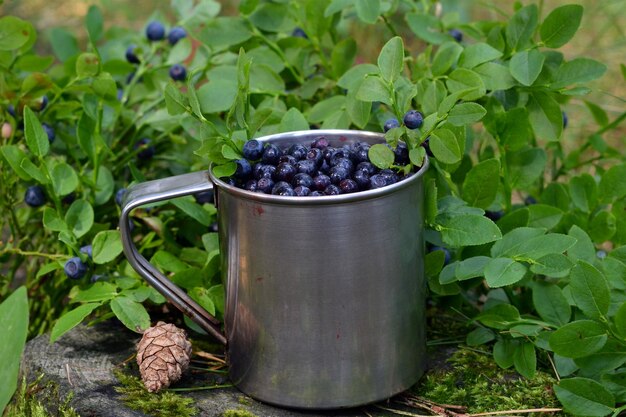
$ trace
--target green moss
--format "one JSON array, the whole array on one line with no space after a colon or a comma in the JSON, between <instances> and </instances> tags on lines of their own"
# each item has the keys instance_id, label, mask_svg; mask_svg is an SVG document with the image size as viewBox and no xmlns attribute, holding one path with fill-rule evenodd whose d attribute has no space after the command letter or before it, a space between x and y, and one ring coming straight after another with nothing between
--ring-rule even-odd
<instances>
[{"instance_id":1,"label":"green moss","mask_svg":"<svg viewBox=\"0 0 626 417\"><path fill-rule=\"evenodd\" d=\"M238 397L238 402L243 405L246 406L250 406L252 403L249 397L245 396L246 395L242 395Z\"/></svg>"},{"instance_id":2,"label":"green moss","mask_svg":"<svg viewBox=\"0 0 626 417\"><path fill-rule=\"evenodd\" d=\"M240 409L230 409L225 411L222 415L222 417L257 417L256 415L248 411Z\"/></svg>"},{"instance_id":3,"label":"green moss","mask_svg":"<svg viewBox=\"0 0 626 417\"><path fill-rule=\"evenodd\" d=\"M158 393L151 393L146 390L141 380L137 377L126 374L119 370L114 373L121 384L114 389L122 396L121 400L129 407L149 415L157 415L161 417L191 417L196 415L198 411L194 405L193 399L184 397L175 393L166 391Z\"/></svg>"},{"instance_id":4,"label":"green moss","mask_svg":"<svg viewBox=\"0 0 626 417\"><path fill-rule=\"evenodd\" d=\"M15 394L12 402L7 407L3 416L10 417L52 417L53 415L47 412L46 405L51 409L59 410L53 417L81 417L69 404L72 395L67 395L64 399L60 399L58 388L53 382L42 383L43 375L41 375L32 383L27 385L25 377L21 385Z\"/></svg>"},{"instance_id":5,"label":"green moss","mask_svg":"<svg viewBox=\"0 0 626 417\"><path fill-rule=\"evenodd\" d=\"M436 369L426 374L421 383L417 388L418 395L436 403L445 404L459 405L468 407L467 413L476 413L520 409L560 407L551 387L556 381L551 375L538 370L534 379L530 380L522 377L514 371L501 369L488 354L478 352L460 347L447 361L447 365L440 369Z\"/></svg>"}]
</instances>

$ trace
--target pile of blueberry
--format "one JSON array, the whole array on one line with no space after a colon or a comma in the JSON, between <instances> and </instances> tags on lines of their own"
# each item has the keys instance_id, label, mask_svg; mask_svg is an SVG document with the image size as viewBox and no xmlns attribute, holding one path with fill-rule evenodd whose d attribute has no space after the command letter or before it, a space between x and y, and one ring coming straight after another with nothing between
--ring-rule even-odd
<instances>
[{"instance_id":1,"label":"pile of blueberry","mask_svg":"<svg viewBox=\"0 0 626 417\"><path fill-rule=\"evenodd\" d=\"M254 139L246 142L243 148L243 158L236 161L237 166L235 174L227 179L227 183L249 191L282 196L319 196L345 194L380 188L397 182L405 178L392 169L379 169L370 162L368 155L370 145L362 141L337 147L332 146L326 138L322 136L317 138L308 146L301 144L295 144L283 149L272 143L264 144ZM409 163L408 147L402 142L394 149L395 165L402 166Z\"/></svg>"}]
</instances>

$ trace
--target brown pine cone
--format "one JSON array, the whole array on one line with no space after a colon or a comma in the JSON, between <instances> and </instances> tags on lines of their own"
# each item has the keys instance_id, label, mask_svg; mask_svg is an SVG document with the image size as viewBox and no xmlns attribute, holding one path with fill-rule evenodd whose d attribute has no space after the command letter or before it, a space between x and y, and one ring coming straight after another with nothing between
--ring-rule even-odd
<instances>
[{"instance_id":1,"label":"brown pine cone","mask_svg":"<svg viewBox=\"0 0 626 417\"><path fill-rule=\"evenodd\" d=\"M188 367L192 350L185 331L171 324L160 321L154 326L147 329L137 347L137 361L142 379L147 390L151 392L157 392L180 379L181 375Z\"/></svg>"}]
</instances>

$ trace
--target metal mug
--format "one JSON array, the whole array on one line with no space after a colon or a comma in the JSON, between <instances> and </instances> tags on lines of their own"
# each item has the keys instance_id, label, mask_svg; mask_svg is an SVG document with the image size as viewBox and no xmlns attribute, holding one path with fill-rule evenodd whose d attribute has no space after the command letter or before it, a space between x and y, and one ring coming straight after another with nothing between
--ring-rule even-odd
<instances>
[{"instance_id":1,"label":"metal mug","mask_svg":"<svg viewBox=\"0 0 626 417\"><path fill-rule=\"evenodd\" d=\"M227 346L230 380L243 392L261 401L280 406L307 409L329 409L357 406L388 398L412 386L423 374L425 354L425 284L423 268L423 192L422 177L428 166L427 160L418 172L399 182L382 188L343 195L312 197L288 197L255 193L231 186L208 171L191 173L137 184L129 188L124 200L120 222L124 252L130 264L154 287L184 313ZM129 228L129 214L140 205L210 190L215 191L223 278L227 287L224 320L225 336L221 333L219 323L145 259L135 248ZM282 147L295 143L309 144L320 136L326 137L334 147L353 142L384 143L383 134L344 130L312 130L273 135L258 139Z\"/></svg>"}]
</instances>

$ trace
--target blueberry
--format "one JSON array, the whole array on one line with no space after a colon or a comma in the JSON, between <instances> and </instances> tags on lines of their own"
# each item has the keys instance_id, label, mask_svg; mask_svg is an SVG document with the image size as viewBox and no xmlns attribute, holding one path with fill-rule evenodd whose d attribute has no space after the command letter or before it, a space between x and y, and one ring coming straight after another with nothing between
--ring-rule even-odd
<instances>
[{"instance_id":1,"label":"blueberry","mask_svg":"<svg viewBox=\"0 0 626 417\"><path fill-rule=\"evenodd\" d=\"M369 156L368 154L370 147L367 143L363 145L356 148L355 149L353 153L355 162L357 163L368 162L369 160Z\"/></svg>"},{"instance_id":2,"label":"blueberry","mask_svg":"<svg viewBox=\"0 0 626 417\"><path fill-rule=\"evenodd\" d=\"M135 144L134 149L139 151L137 154L138 159L144 160L148 160L152 158L155 154L155 147L150 145L151 141L149 138L142 138Z\"/></svg>"},{"instance_id":3,"label":"blueberry","mask_svg":"<svg viewBox=\"0 0 626 417\"><path fill-rule=\"evenodd\" d=\"M311 189L305 186L299 185L300 186L296 186L293 190L295 195L298 196L309 196L311 193Z\"/></svg>"},{"instance_id":4,"label":"blueberry","mask_svg":"<svg viewBox=\"0 0 626 417\"><path fill-rule=\"evenodd\" d=\"M404 116L403 121L406 127L410 129L416 129L422 126L423 122L423 115L419 111L413 110L409 110Z\"/></svg>"},{"instance_id":5,"label":"blueberry","mask_svg":"<svg viewBox=\"0 0 626 417\"><path fill-rule=\"evenodd\" d=\"M263 147L263 143L262 143L255 139L251 139L244 144L242 151L244 158L251 160L256 160L260 159L264 151Z\"/></svg>"},{"instance_id":6,"label":"blueberry","mask_svg":"<svg viewBox=\"0 0 626 417\"><path fill-rule=\"evenodd\" d=\"M285 196L294 196L295 194L293 189L291 185L287 182L283 181L278 181L274 186L271 193L274 195Z\"/></svg>"},{"instance_id":7,"label":"blueberry","mask_svg":"<svg viewBox=\"0 0 626 417\"><path fill-rule=\"evenodd\" d=\"M330 169L330 171L329 176L332 184L337 184L343 180L348 178L350 176L350 172L349 170L342 166L335 166Z\"/></svg>"},{"instance_id":8,"label":"blueberry","mask_svg":"<svg viewBox=\"0 0 626 417\"><path fill-rule=\"evenodd\" d=\"M350 179L344 179L339 183L339 187L341 191L342 195L343 194L351 193L359 191L359 187L357 183L354 180Z\"/></svg>"},{"instance_id":9,"label":"blueberry","mask_svg":"<svg viewBox=\"0 0 626 417\"><path fill-rule=\"evenodd\" d=\"M433 246L430 248L430 252L439 251L443 251L444 253L444 265L446 265L450 263L451 259L451 255L450 251L446 248L438 246Z\"/></svg>"},{"instance_id":10,"label":"blueberry","mask_svg":"<svg viewBox=\"0 0 626 417\"><path fill-rule=\"evenodd\" d=\"M206 204L204 203L212 204L214 201L214 191L212 190L207 190L209 191L204 191L193 195L195 200L198 204Z\"/></svg>"},{"instance_id":11,"label":"blueberry","mask_svg":"<svg viewBox=\"0 0 626 417\"><path fill-rule=\"evenodd\" d=\"M370 179L370 175L367 171L363 170L357 170L353 175L353 179L359 187L361 189L367 189L369 185Z\"/></svg>"},{"instance_id":12,"label":"blueberry","mask_svg":"<svg viewBox=\"0 0 626 417\"><path fill-rule=\"evenodd\" d=\"M302 28L298 27L297 27L293 30L292 35L293 37L297 37L301 38L308 39L308 37Z\"/></svg>"},{"instance_id":13,"label":"blueberry","mask_svg":"<svg viewBox=\"0 0 626 417\"><path fill-rule=\"evenodd\" d=\"M257 180L257 192L262 192L267 194L271 193L272 190L274 186L275 185L273 180L269 177L263 177Z\"/></svg>"},{"instance_id":14,"label":"blueberry","mask_svg":"<svg viewBox=\"0 0 626 417\"><path fill-rule=\"evenodd\" d=\"M383 175L379 174L374 175L370 177L369 187L370 189L374 189L381 188L387 185L387 181Z\"/></svg>"},{"instance_id":15,"label":"blueberry","mask_svg":"<svg viewBox=\"0 0 626 417\"><path fill-rule=\"evenodd\" d=\"M128 62L132 64L138 64L141 62L140 61L135 52L136 46L134 45L130 45L127 49L125 53L125 56Z\"/></svg>"},{"instance_id":16,"label":"blueberry","mask_svg":"<svg viewBox=\"0 0 626 417\"><path fill-rule=\"evenodd\" d=\"M73 257L66 262L64 266L64 272L68 278L76 280L80 279L86 275L88 268L86 264L78 257Z\"/></svg>"},{"instance_id":17,"label":"blueberry","mask_svg":"<svg viewBox=\"0 0 626 417\"><path fill-rule=\"evenodd\" d=\"M524 204L527 205L532 205L537 204L537 200L532 196L527 196L524 200Z\"/></svg>"},{"instance_id":18,"label":"blueberry","mask_svg":"<svg viewBox=\"0 0 626 417\"><path fill-rule=\"evenodd\" d=\"M326 175L322 174L313 178L314 186L314 188L318 191L324 191L331 183L330 177Z\"/></svg>"},{"instance_id":19,"label":"blueberry","mask_svg":"<svg viewBox=\"0 0 626 417\"><path fill-rule=\"evenodd\" d=\"M119 88L117 90L117 94L116 96L118 101L122 101L123 97L123 89Z\"/></svg>"},{"instance_id":20,"label":"blueberry","mask_svg":"<svg viewBox=\"0 0 626 417\"><path fill-rule=\"evenodd\" d=\"M388 119L384 124L383 129L385 133L393 128L401 127L400 126L400 124L398 120L396 119Z\"/></svg>"},{"instance_id":21,"label":"blueberry","mask_svg":"<svg viewBox=\"0 0 626 417\"><path fill-rule=\"evenodd\" d=\"M498 211L491 211L487 210L486 212L485 210L485 217L486 217L495 222L502 218L504 214L504 211L500 210Z\"/></svg>"},{"instance_id":22,"label":"blueberry","mask_svg":"<svg viewBox=\"0 0 626 417\"><path fill-rule=\"evenodd\" d=\"M218 232L219 228L219 226L217 222L213 222L209 227L209 231L214 233Z\"/></svg>"},{"instance_id":23,"label":"blueberry","mask_svg":"<svg viewBox=\"0 0 626 417\"><path fill-rule=\"evenodd\" d=\"M39 207L45 204L46 199L43 188L37 185L27 187L24 198L25 203L31 207Z\"/></svg>"},{"instance_id":24,"label":"blueberry","mask_svg":"<svg viewBox=\"0 0 626 417\"><path fill-rule=\"evenodd\" d=\"M274 178L277 168L273 165L257 163L254 167L253 171L253 175L255 179L268 178Z\"/></svg>"},{"instance_id":25,"label":"blueberry","mask_svg":"<svg viewBox=\"0 0 626 417\"><path fill-rule=\"evenodd\" d=\"M324 160L328 162L336 150L334 147L328 146L322 149L323 155Z\"/></svg>"},{"instance_id":26,"label":"blueberry","mask_svg":"<svg viewBox=\"0 0 626 417\"><path fill-rule=\"evenodd\" d=\"M313 179L309 174L305 173L297 173L293 178L292 183L294 187L301 186L303 186L309 188L313 187L314 183Z\"/></svg>"},{"instance_id":27,"label":"blueberry","mask_svg":"<svg viewBox=\"0 0 626 417\"><path fill-rule=\"evenodd\" d=\"M172 79L176 81L183 81L186 79L187 73L186 69L183 65L177 64L175 64L170 67L169 74Z\"/></svg>"},{"instance_id":28,"label":"blueberry","mask_svg":"<svg viewBox=\"0 0 626 417\"><path fill-rule=\"evenodd\" d=\"M564 129L567 128L568 124L568 118L567 114L563 111L562 113L563 127Z\"/></svg>"},{"instance_id":29,"label":"blueberry","mask_svg":"<svg viewBox=\"0 0 626 417\"><path fill-rule=\"evenodd\" d=\"M429 140L430 142L430 137L427 137L421 144L421 146L425 148L426 154L430 157L434 157L434 155L431 150Z\"/></svg>"},{"instance_id":30,"label":"blueberry","mask_svg":"<svg viewBox=\"0 0 626 417\"><path fill-rule=\"evenodd\" d=\"M127 189L125 188L120 188L116 193L115 197L115 201L117 205L121 207L123 202L124 197L127 191Z\"/></svg>"},{"instance_id":31,"label":"blueberry","mask_svg":"<svg viewBox=\"0 0 626 417\"><path fill-rule=\"evenodd\" d=\"M7 107L7 110L10 115L14 118L16 118L16 113L15 108L13 104L9 104Z\"/></svg>"},{"instance_id":32,"label":"blueberry","mask_svg":"<svg viewBox=\"0 0 626 417\"><path fill-rule=\"evenodd\" d=\"M265 147L261 159L264 164L270 164L275 165L279 163L279 160L282 155L282 151L274 144L270 144Z\"/></svg>"},{"instance_id":33,"label":"blueberry","mask_svg":"<svg viewBox=\"0 0 626 417\"><path fill-rule=\"evenodd\" d=\"M379 172L379 173L385 180L387 185L390 185L399 181L399 177L397 173L390 169L384 169Z\"/></svg>"},{"instance_id":34,"label":"blueberry","mask_svg":"<svg viewBox=\"0 0 626 417\"><path fill-rule=\"evenodd\" d=\"M51 143L54 141L54 140L56 136L55 131L51 126L45 123L42 123L42 126L47 135L50 144Z\"/></svg>"},{"instance_id":35,"label":"blueberry","mask_svg":"<svg viewBox=\"0 0 626 417\"><path fill-rule=\"evenodd\" d=\"M367 172L370 176L375 174L377 172L377 168L370 162L360 162L356 167L356 171L362 170L367 171Z\"/></svg>"},{"instance_id":36,"label":"blueberry","mask_svg":"<svg viewBox=\"0 0 626 417\"><path fill-rule=\"evenodd\" d=\"M353 154L354 153L350 150L345 148L340 148L335 151L331 156L328 162L329 162L330 166L336 166L340 161L344 162L346 162L341 160L347 160L352 163ZM349 169L353 169L353 164L352 164L352 168Z\"/></svg>"},{"instance_id":37,"label":"blueberry","mask_svg":"<svg viewBox=\"0 0 626 417\"><path fill-rule=\"evenodd\" d=\"M297 169L292 164L285 162L281 162L277 167L275 176L278 182L279 181L291 182L293 178L297 172Z\"/></svg>"},{"instance_id":38,"label":"blueberry","mask_svg":"<svg viewBox=\"0 0 626 417\"><path fill-rule=\"evenodd\" d=\"M316 161L306 159L305 160L301 160L297 162L295 166L297 171L300 173L305 173L312 176L317 172L318 168L315 162Z\"/></svg>"},{"instance_id":39,"label":"blueberry","mask_svg":"<svg viewBox=\"0 0 626 417\"><path fill-rule=\"evenodd\" d=\"M329 172L331 167L330 166L326 160L323 160L321 165L319 167L318 172L318 176L319 174L323 174L327 175Z\"/></svg>"},{"instance_id":40,"label":"blueberry","mask_svg":"<svg viewBox=\"0 0 626 417\"><path fill-rule=\"evenodd\" d=\"M315 190L311 192L309 196L314 197L323 196L327 195L322 191Z\"/></svg>"},{"instance_id":41,"label":"blueberry","mask_svg":"<svg viewBox=\"0 0 626 417\"><path fill-rule=\"evenodd\" d=\"M306 160L313 160L318 168L321 166L323 160L324 160L322 151L320 149L316 148L312 148L307 152L306 157L305 155Z\"/></svg>"},{"instance_id":42,"label":"blueberry","mask_svg":"<svg viewBox=\"0 0 626 417\"><path fill-rule=\"evenodd\" d=\"M188 35L187 34L184 28L180 27L176 27L172 28L168 34L168 40L171 45L175 45L178 41L186 37Z\"/></svg>"},{"instance_id":43,"label":"blueberry","mask_svg":"<svg viewBox=\"0 0 626 417\"><path fill-rule=\"evenodd\" d=\"M295 165L298 161L294 156L286 154L279 156L279 164L282 163L287 163L295 166Z\"/></svg>"},{"instance_id":44,"label":"blueberry","mask_svg":"<svg viewBox=\"0 0 626 417\"><path fill-rule=\"evenodd\" d=\"M43 111L47 106L49 102L48 98L45 94L44 96L42 96L40 103L39 111Z\"/></svg>"},{"instance_id":45,"label":"blueberry","mask_svg":"<svg viewBox=\"0 0 626 417\"><path fill-rule=\"evenodd\" d=\"M327 195L337 195L341 194L341 190L337 185L331 184L324 190L324 194Z\"/></svg>"},{"instance_id":46,"label":"blueberry","mask_svg":"<svg viewBox=\"0 0 626 417\"><path fill-rule=\"evenodd\" d=\"M457 29L450 29L448 33L458 42L460 43L463 39L463 35L461 31Z\"/></svg>"},{"instance_id":47,"label":"blueberry","mask_svg":"<svg viewBox=\"0 0 626 417\"><path fill-rule=\"evenodd\" d=\"M352 173L354 169L354 164L350 159L346 158L340 158L335 161L335 163L333 167L331 163L331 169L337 167L342 167L346 169L349 173Z\"/></svg>"},{"instance_id":48,"label":"blueberry","mask_svg":"<svg viewBox=\"0 0 626 417\"><path fill-rule=\"evenodd\" d=\"M90 244L88 245L86 245L80 248L79 252L86 254L91 260L92 256L92 245Z\"/></svg>"},{"instance_id":49,"label":"blueberry","mask_svg":"<svg viewBox=\"0 0 626 417\"><path fill-rule=\"evenodd\" d=\"M306 147L300 144L293 144L288 150L288 154L292 156L298 160L304 159L308 151Z\"/></svg>"},{"instance_id":50,"label":"blueberry","mask_svg":"<svg viewBox=\"0 0 626 417\"><path fill-rule=\"evenodd\" d=\"M61 200L63 204L69 205L73 203L75 201L76 197L76 196L75 192L72 192L63 197L63 199Z\"/></svg>"},{"instance_id":51,"label":"blueberry","mask_svg":"<svg viewBox=\"0 0 626 417\"><path fill-rule=\"evenodd\" d=\"M400 141L394 150L394 160L395 164L400 165L405 165L409 163L409 151L406 144Z\"/></svg>"},{"instance_id":52,"label":"blueberry","mask_svg":"<svg viewBox=\"0 0 626 417\"><path fill-rule=\"evenodd\" d=\"M146 28L146 35L149 41L158 41L164 39L165 35L165 27L161 22L157 21L151 21Z\"/></svg>"},{"instance_id":53,"label":"blueberry","mask_svg":"<svg viewBox=\"0 0 626 417\"><path fill-rule=\"evenodd\" d=\"M328 147L329 146L329 142L328 141L325 137L321 136L321 137L316 138L311 145L312 148L323 149Z\"/></svg>"},{"instance_id":54,"label":"blueberry","mask_svg":"<svg viewBox=\"0 0 626 417\"><path fill-rule=\"evenodd\" d=\"M257 191L257 181L253 179L250 179L245 183L243 188L248 191L252 191L253 192Z\"/></svg>"},{"instance_id":55,"label":"blueberry","mask_svg":"<svg viewBox=\"0 0 626 417\"><path fill-rule=\"evenodd\" d=\"M607 252L604 250L598 250L596 253L596 257L602 260L606 258L607 256Z\"/></svg>"},{"instance_id":56,"label":"blueberry","mask_svg":"<svg viewBox=\"0 0 626 417\"><path fill-rule=\"evenodd\" d=\"M240 159L235 161L236 165L236 170L234 174L234 177L240 179L245 179L251 175L252 169L250 163L245 159Z\"/></svg>"}]
</instances>

